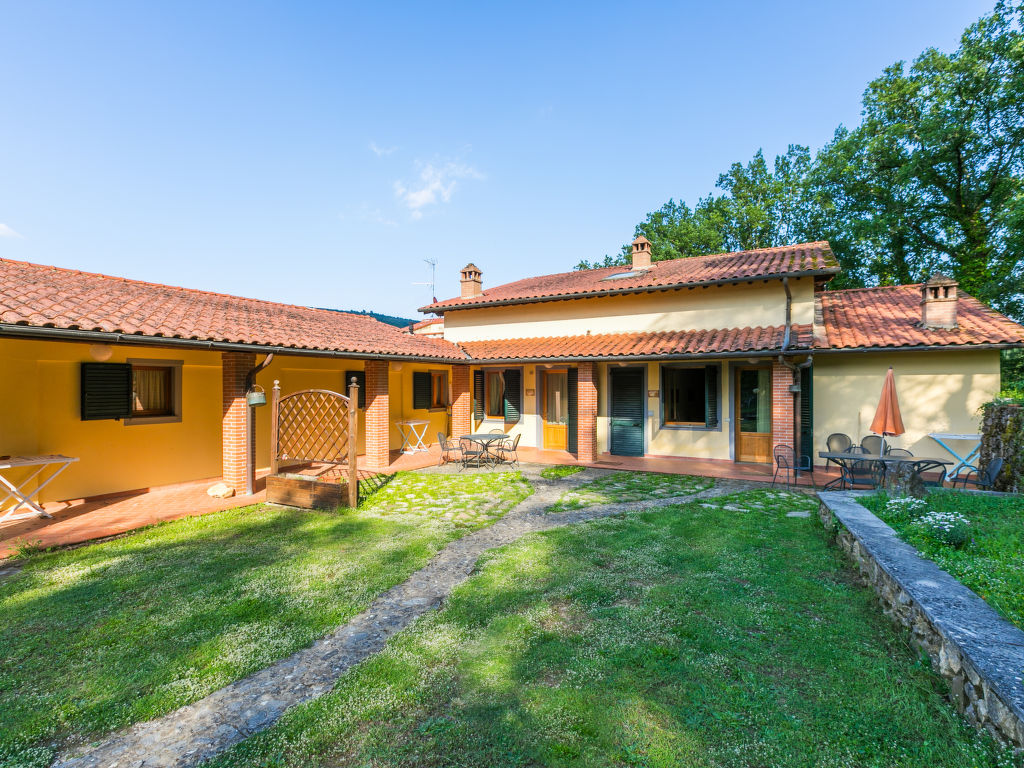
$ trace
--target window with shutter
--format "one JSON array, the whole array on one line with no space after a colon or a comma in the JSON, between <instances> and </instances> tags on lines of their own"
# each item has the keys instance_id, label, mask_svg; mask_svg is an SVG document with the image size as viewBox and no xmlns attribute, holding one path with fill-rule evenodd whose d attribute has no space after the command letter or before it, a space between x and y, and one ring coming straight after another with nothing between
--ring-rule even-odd
<instances>
[{"instance_id":1,"label":"window with shutter","mask_svg":"<svg viewBox=\"0 0 1024 768\"><path fill-rule=\"evenodd\" d=\"M359 386L357 408L361 408L365 409L366 405L366 385L365 372L361 370L347 370L344 375L344 393L347 397L349 386L353 377L356 379L356 384Z\"/></svg>"},{"instance_id":2,"label":"window with shutter","mask_svg":"<svg viewBox=\"0 0 1024 768\"><path fill-rule=\"evenodd\" d=\"M718 429L720 424L720 364L702 366L677 364L661 366L662 426L702 429Z\"/></svg>"},{"instance_id":3,"label":"window with shutter","mask_svg":"<svg viewBox=\"0 0 1024 768\"><path fill-rule=\"evenodd\" d=\"M504 374L504 386L503 390L504 402L504 419L506 423L517 423L521 418L522 405L521 400L522 395L521 386L521 371L517 369L505 369Z\"/></svg>"},{"instance_id":4,"label":"window with shutter","mask_svg":"<svg viewBox=\"0 0 1024 768\"><path fill-rule=\"evenodd\" d=\"M431 392L431 376L429 371L417 371L413 373L413 400L412 407L415 409L428 409L430 406Z\"/></svg>"},{"instance_id":5,"label":"window with shutter","mask_svg":"<svg viewBox=\"0 0 1024 768\"><path fill-rule=\"evenodd\" d=\"M483 370L477 370L473 372L473 379L474 383L473 390L473 410L474 418L477 422L484 420L485 379Z\"/></svg>"},{"instance_id":6,"label":"window with shutter","mask_svg":"<svg viewBox=\"0 0 1024 768\"><path fill-rule=\"evenodd\" d=\"M718 427L720 419L719 414L719 365L709 365L705 367L705 427L709 429L714 429Z\"/></svg>"},{"instance_id":7,"label":"window with shutter","mask_svg":"<svg viewBox=\"0 0 1024 768\"><path fill-rule=\"evenodd\" d=\"M168 416L174 414L173 391L173 368L166 366L132 366L133 388L131 417Z\"/></svg>"},{"instance_id":8,"label":"window with shutter","mask_svg":"<svg viewBox=\"0 0 1024 768\"><path fill-rule=\"evenodd\" d=\"M504 402L504 380L502 371L486 371L485 376L485 410L487 418L503 419L505 414Z\"/></svg>"},{"instance_id":9,"label":"window with shutter","mask_svg":"<svg viewBox=\"0 0 1024 768\"><path fill-rule=\"evenodd\" d=\"M82 363L80 373L81 386L80 395L82 420L120 419L130 417L132 410L132 368L130 364L116 363Z\"/></svg>"},{"instance_id":10,"label":"window with shutter","mask_svg":"<svg viewBox=\"0 0 1024 768\"><path fill-rule=\"evenodd\" d=\"M448 380L448 374L444 371L431 371L431 388L430 407L433 409L442 409L448 406L449 393Z\"/></svg>"}]
</instances>

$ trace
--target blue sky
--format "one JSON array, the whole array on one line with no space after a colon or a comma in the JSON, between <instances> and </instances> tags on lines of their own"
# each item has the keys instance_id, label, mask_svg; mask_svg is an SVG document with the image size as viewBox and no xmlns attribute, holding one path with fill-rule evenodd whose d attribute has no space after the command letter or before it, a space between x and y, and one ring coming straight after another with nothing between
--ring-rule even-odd
<instances>
[{"instance_id":1,"label":"blue sky","mask_svg":"<svg viewBox=\"0 0 1024 768\"><path fill-rule=\"evenodd\" d=\"M718 173L762 148L770 158L793 142L820 148L840 123L857 123L863 87L891 61L912 59L927 46L955 49L961 30L993 5L971 0L864 0L854 3L817 2L348 4L320 2L0 2L0 256L293 303L419 316L414 310L429 300L427 258L438 260L437 298L458 293L457 270L471 259L483 270L485 288L532 274L569 270L582 258L599 258L631 239L635 223L670 197L692 201L712 190Z\"/></svg>"}]
</instances>

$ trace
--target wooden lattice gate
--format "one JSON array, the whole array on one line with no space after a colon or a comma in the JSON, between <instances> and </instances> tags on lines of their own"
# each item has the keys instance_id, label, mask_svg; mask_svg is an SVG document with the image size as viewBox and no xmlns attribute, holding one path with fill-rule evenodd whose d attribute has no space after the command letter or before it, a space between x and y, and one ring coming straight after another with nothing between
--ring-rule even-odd
<instances>
[{"instance_id":1,"label":"wooden lattice gate","mask_svg":"<svg viewBox=\"0 0 1024 768\"><path fill-rule=\"evenodd\" d=\"M314 462L347 466L347 496L349 506L354 507L358 504L357 444L358 440L358 386L353 376L350 384L348 396L328 390L316 389L305 390L281 396L279 382L275 380L272 394L271 431L271 476L277 476L282 463L293 464Z\"/></svg>"}]
</instances>

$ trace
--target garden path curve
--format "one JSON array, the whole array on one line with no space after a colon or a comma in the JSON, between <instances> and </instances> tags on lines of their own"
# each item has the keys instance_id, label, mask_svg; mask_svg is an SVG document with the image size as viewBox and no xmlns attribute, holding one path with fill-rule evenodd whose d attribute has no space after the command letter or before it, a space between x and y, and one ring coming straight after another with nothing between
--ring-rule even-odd
<instances>
[{"instance_id":1,"label":"garden path curve","mask_svg":"<svg viewBox=\"0 0 1024 768\"><path fill-rule=\"evenodd\" d=\"M535 492L490 527L475 531L447 545L426 566L375 599L367 609L330 634L302 650L197 701L151 721L136 724L83 751L58 757L52 768L182 768L199 763L275 723L287 709L326 694L349 668L382 649L389 638L426 612L438 607L457 585L469 578L481 553L513 542L527 534L605 517L726 494L754 486L750 483L720 480L711 489L675 497L600 505L559 513L544 512L565 492L608 471L589 469L558 481L541 478L539 468L523 467L523 474L534 485Z\"/></svg>"}]
</instances>

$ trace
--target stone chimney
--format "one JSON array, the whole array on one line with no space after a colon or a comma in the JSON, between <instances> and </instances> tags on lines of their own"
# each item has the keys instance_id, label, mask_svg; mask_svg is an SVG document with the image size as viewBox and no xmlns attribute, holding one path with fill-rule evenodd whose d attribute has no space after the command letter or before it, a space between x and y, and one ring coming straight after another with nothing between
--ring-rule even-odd
<instances>
[{"instance_id":1,"label":"stone chimney","mask_svg":"<svg viewBox=\"0 0 1024 768\"><path fill-rule=\"evenodd\" d=\"M651 264L651 243L644 236L640 235L632 242L632 270L644 270L650 268Z\"/></svg>"},{"instance_id":2,"label":"stone chimney","mask_svg":"<svg viewBox=\"0 0 1024 768\"><path fill-rule=\"evenodd\" d=\"M925 328L942 329L957 329L957 310L958 304L957 293L958 283L952 279L940 273L935 273L922 285L921 311L922 315L921 323Z\"/></svg>"},{"instance_id":3,"label":"stone chimney","mask_svg":"<svg viewBox=\"0 0 1024 768\"><path fill-rule=\"evenodd\" d=\"M479 268L472 263L468 263L461 271L461 298L470 298L482 295L482 274Z\"/></svg>"}]
</instances>

